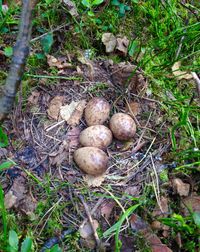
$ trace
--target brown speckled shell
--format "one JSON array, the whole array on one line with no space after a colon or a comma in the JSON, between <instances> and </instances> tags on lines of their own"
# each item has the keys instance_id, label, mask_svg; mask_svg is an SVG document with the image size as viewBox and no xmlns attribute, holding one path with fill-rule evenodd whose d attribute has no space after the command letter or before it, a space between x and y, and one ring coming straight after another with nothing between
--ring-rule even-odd
<instances>
[{"instance_id":1,"label":"brown speckled shell","mask_svg":"<svg viewBox=\"0 0 200 252\"><path fill-rule=\"evenodd\" d=\"M88 103L85 109L85 119L88 126L103 124L109 117L110 111L110 106L108 102L103 98L97 97L93 97Z\"/></svg>"},{"instance_id":2,"label":"brown speckled shell","mask_svg":"<svg viewBox=\"0 0 200 252\"><path fill-rule=\"evenodd\" d=\"M110 128L115 138L119 140L128 140L134 136L136 132L136 125L134 121L129 115L122 113L117 113L113 115L110 120Z\"/></svg>"},{"instance_id":3,"label":"brown speckled shell","mask_svg":"<svg viewBox=\"0 0 200 252\"><path fill-rule=\"evenodd\" d=\"M105 149L106 148L111 144L112 140L112 132L106 126L102 125L95 125L87 128L81 132L79 140L80 140L81 145L91 147L96 147L101 149Z\"/></svg>"},{"instance_id":4,"label":"brown speckled shell","mask_svg":"<svg viewBox=\"0 0 200 252\"><path fill-rule=\"evenodd\" d=\"M94 175L100 175L106 171L108 163L108 157L105 152L98 148L94 147L84 147L77 149L74 153L74 160L81 170L88 174L96 176Z\"/></svg>"}]
</instances>

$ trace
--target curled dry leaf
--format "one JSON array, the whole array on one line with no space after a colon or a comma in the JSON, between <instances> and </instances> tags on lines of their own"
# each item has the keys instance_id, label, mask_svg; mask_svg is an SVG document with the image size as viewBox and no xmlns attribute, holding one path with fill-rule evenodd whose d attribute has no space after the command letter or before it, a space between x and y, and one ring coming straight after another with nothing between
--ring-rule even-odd
<instances>
[{"instance_id":1,"label":"curled dry leaf","mask_svg":"<svg viewBox=\"0 0 200 252\"><path fill-rule=\"evenodd\" d=\"M59 69L67 68L71 68L72 66L72 64L67 62L65 62L62 60L58 59L51 55L47 55L47 62L50 67L57 67Z\"/></svg>"},{"instance_id":2,"label":"curled dry leaf","mask_svg":"<svg viewBox=\"0 0 200 252\"><path fill-rule=\"evenodd\" d=\"M84 110L86 105L86 100L81 100L76 107L72 114L67 122L69 125L74 126L79 124L81 119L83 115Z\"/></svg>"},{"instance_id":3,"label":"curled dry leaf","mask_svg":"<svg viewBox=\"0 0 200 252\"><path fill-rule=\"evenodd\" d=\"M139 232L148 243L150 247L152 252L172 252L172 250L171 249L166 246L168 245L163 244L157 235L153 233L150 227L143 219L138 216L134 214L132 214L130 220L131 227L135 232Z\"/></svg>"},{"instance_id":4,"label":"curled dry leaf","mask_svg":"<svg viewBox=\"0 0 200 252\"><path fill-rule=\"evenodd\" d=\"M165 217L167 216L169 212L168 200L169 199L163 196L161 196L160 199L159 205L157 204L154 209L152 215L152 216L157 217Z\"/></svg>"},{"instance_id":5,"label":"curled dry leaf","mask_svg":"<svg viewBox=\"0 0 200 252\"><path fill-rule=\"evenodd\" d=\"M78 13L76 6L74 2L70 0L63 0L62 2L65 4L68 9L68 10L71 15L72 16L76 17L79 16Z\"/></svg>"},{"instance_id":6,"label":"curled dry leaf","mask_svg":"<svg viewBox=\"0 0 200 252\"><path fill-rule=\"evenodd\" d=\"M105 175L104 174L97 176L93 176L88 174L86 175L85 175L83 179L84 179L84 180L88 185L90 187L97 187L102 186L100 185L104 182L105 178Z\"/></svg>"},{"instance_id":7,"label":"curled dry leaf","mask_svg":"<svg viewBox=\"0 0 200 252\"><path fill-rule=\"evenodd\" d=\"M60 96L55 96L50 102L49 107L47 111L49 117L53 119L58 120L59 118L60 109L63 103L64 99L64 97Z\"/></svg>"},{"instance_id":8,"label":"curled dry leaf","mask_svg":"<svg viewBox=\"0 0 200 252\"><path fill-rule=\"evenodd\" d=\"M126 36L122 37L124 38L117 38L116 50L120 52L123 56L126 56L128 51L129 40L128 40Z\"/></svg>"},{"instance_id":9,"label":"curled dry leaf","mask_svg":"<svg viewBox=\"0 0 200 252\"><path fill-rule=\"evenodd\" d=\"M190 185L186 183L184 183L181 179L177 178L173 179L172 183L174 192L180 195L181 196L188 196L189 194L190 189Z\"/></svg>"},{"instance_id":10,"label":"curled dry leaf","mask_svg":"<svg viewBox=\"0 0 200 252\"><path fill-rule=\"evenodd\" d=\"M12 186L9 191L5 194L5 207L8 209L14 208L19 210L23 212L28 215L30 215L35 210L37 203L36 205L36 200L34 199L29 195L28 196L28 192L25 186L25 180L24 176L18 176L14 181Z\"/></svg>"},{"instance_id":11,"label":"curled dry leaf","mask_svg":"<svg viewBox=\"0 0 200 252\"><path fill-rule=\"evenodd\" d=\"M67 122L68 121L75 110L75 109L79 103L79 102L72 101L71 103L60 107L60 114L61 118Z\"/></svg>"},{"instance_id":12,"label":"curled dry leaf","mask_svg":"<svg viewBox=\"0 0 200 252\"><path fill-rule=\"evenodd\" d=\"M172 67L172 71L175 77L179 80L184 79L188 79L186 80L191 79L193 78L192 74L189 73L185 71L181 71L180 69L181 65L181 61L178 61L177 63L176 61Z\"/></svg>"},{"instance_id":13,"label":"curled dry leaf","mask_svg":"<svg viewBox=\"0 0 200 252\"><path fill-rule=\"evenodd\" d=\"M113 52L114 51L117 44L117 40L115 36L111 33L104 33L102 36L102 41L106 48L106 52L109 53Z\"/></svg>"},{"instance_id":14,"label":"curled dry leaf","mask_svg":"<svg viewBox=\"0 0 200 252\"><path fill-rule=\"evenodd\" d=\"M40 96L40 92L36 91L33 91L29 97L28 98L28 103L35 105L38 104L39 96Z\"/></svg>"},{"instance_id":15,"label":"curled dry leaf","mask_svg":"<svg viewBox=\"0 0 200 252\"><path fill-rule=\"evenodd\" d=\"M126 104L126 106L125 111L130 113L131 115L133 114L134 116L138 116L136 115L140 114L141 110L141 107L139 103L131 101L130 103Z\"/></svg>"},{"instance_id":16,"label":"curled dry leaf","mask_svg":"<svg viewBox=\"0 0 200 252\"><path fill-rule=\"evenodd\" d=\"M182 200L182 210L184 215L186 216L190 214L190 212L200 212L200 196L196 195L192 195L187 197L183 199Z\"/></svg>"},{"instance_id":17,"label":"curled dry leaf","mask_svg":"<svg viewBox=\"0 0 200 252\"><path fill-rule=\"evenodd\" d=\"M92 234L93 236L93 231L91 226L89 222L86 222L86 224L85 222L83 226L82 224L79 228L80 236L85 239L89 238ZM98 228L99 224L97 220L93 219L92 221L94 229L96 230Z\"/></svg>"},{"instance_id":18,"label":"curled dry leaf","mask_svg":"<svg viewBox=\"0 0 200 252\"><path fill-rule=\"evenodd\" d=\"M101 214L104 218L108 220L112 212L114 207L115 207L116 204L115 201L108 201L106 200L102 205L100 209Z\"/></svg>"}]
</instances>

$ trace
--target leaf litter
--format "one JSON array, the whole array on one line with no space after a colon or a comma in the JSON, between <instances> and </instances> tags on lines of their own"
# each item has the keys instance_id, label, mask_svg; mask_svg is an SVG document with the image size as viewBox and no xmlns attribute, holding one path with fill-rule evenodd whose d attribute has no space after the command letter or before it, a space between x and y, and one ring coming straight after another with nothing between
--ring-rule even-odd
<instances>
[{"instance_id":1,"label":"leaf litter","mask_svg":"<svg viewBox=\"0 0 200 252\"><path fill-rule=\"evenodd\" d=\"M162 161L162 155L168 152L168 143L156 133L160 130L160 124L155 125L155 120L154 115L162 117L158 104L151 96L147 97L145 96L148 84L147 80L143 75L142 70L130 63L124 62L116 64L111 61L101 60L103 61L90 61L87 64L78 62L78 71L81 72L83 79L78 86L73 80L66 80L54 85L48 87L48 92L39 88L33 92L28 106L24 113L24 125L18 127L21 135L25 135L25 128L28 132L26 140L22 142L25 148L28 142L33 144L36 153L35 158L35 163L31 165L31 171L38 181L42 181L48 173L61 183L65 180L70 183L68 188L65 192L58 190L58 194L63 193L64 200L70 203L71 208L64 211L61 220L63 225L71 223L77 231L81 222L87 215L81 204L74 201L74 188L81 194L83 186L86 188L92 187L90 197L90 201L86 202L90 210L92 218L96 220L103 233L118 220L122 206L118 205L119 200L109 200L99 205L99 199L95 194L100 194L104 198L109 196L104 189L107 187L115 188L114 195L126 195L120 198L123 204L132 203L128 196L139 197L142 192L142 185L151 182L151 177L148 175L151 171L151 158L155 159L159 156ZM123 143L121 148L117 148L117 140L106 150L110 157L109 167L105 175L98 177L92 177L84 174L78 169L73 161L73 152L80 146L79 139L79 134L86 126L83 115L84 110L86 103L94 94L89 91L94 87L106 82L105 88L98 90L98 95L106 98L116 111L121 112L126 111L133 115L139 123L138 132L130 143ZM29 195L25 187L20 190L21 194L16 194L15 189L11 187L7 198L11 199L7 203L8 207L19 206ZM37 100L39 113L30 112L30 107L35 105ZM140 148L133 152L134 149L140 139L141 134L144 141ZM66 68L66 75L78 74L74 69ZM19 182L18 186L18 179L15 184L18 189L23 185L27 185L27 180ZM96 241L93 236L91 243L85 246L95 246ZM78 217L72 209L78 209L81 213ZM119 93L119 91L127 94L125 100ZM36 173L36 169L43 169L44 173ZM162 126L162 131L167 133L169 129ZM23 165L24 169L28 169L27 160ZM157 236L153 236L155 240L161 242ZM83 229L83 237L88 232ZM151 157L148 155L152 148ZM107 243L112 244L112 239ZM55 122L52 126L52 118ZM27 212L33 212L30 208ZM50 125L47 132L47 125ZM34 199L32 199L34 206Z\"/></svg>"}]
</instances>

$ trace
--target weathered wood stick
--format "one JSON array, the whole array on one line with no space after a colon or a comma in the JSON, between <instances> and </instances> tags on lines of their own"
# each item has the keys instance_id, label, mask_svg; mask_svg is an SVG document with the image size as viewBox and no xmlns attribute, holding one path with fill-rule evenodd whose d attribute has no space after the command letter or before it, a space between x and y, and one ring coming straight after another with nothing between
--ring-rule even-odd
<instances>
[{"instance_id":1,"label":"weathered wood stick","mask_svg":"<svg viewBox=\"0 0 200 252\"><path fill-rule=\"evenodd\" d=\"M32 17L32 11L34 6L36 2L35 0L23 0L23 4L21 16L20 21L19 31L16 43L14 47L11 65L5 85L0 96L0 121L2 121L12 110L15 100L16 95L21 82L22 77L24 72L26 62L29 52L29 45L31 34L32 27L31 23Z\"/></svg>"}]
</instances>

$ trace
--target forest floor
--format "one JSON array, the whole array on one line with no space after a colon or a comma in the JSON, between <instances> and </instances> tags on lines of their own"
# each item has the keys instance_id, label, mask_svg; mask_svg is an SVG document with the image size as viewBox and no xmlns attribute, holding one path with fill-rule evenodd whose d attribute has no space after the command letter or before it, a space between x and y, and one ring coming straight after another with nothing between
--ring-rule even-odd
<instances>
[{"instance_id":1,"label":"forest floor","mask_svg":"<svg viewBox=\"0 0 200 252\"><path fill-rule=\"evenodd\" d=\"M34 9L33 28L30 52L14 111L4 122L0 128L0 251L12 252L45 251L57 252L62 251L120 251L124 252L139 251L200 251L200 122L200 70L200 4L196 1L146 1L134 0L120 1L116 0L108 1L68 1L41 0ZM110 116L118 112L128 113L134 120L137 128L135 136L131 140L125 141L113 140L111 145L105 151L109 158L108 170L103 174L95 177L86 174L79 169L73 159L73 153L80 147L79 136L81 131L87 127L83 111L86 104L94 97L104 97L111 106ZM21 7L20 0L15 3L0 4L0 86L5 83L12 55L12 48L16 40ZM60 112L64 105L69 115L68 120L63 119ZM79 112L74 119L74 110ZM109 127L109 119L104 124Z\"/></svg>"}]
</instances>

